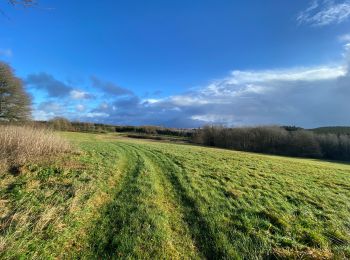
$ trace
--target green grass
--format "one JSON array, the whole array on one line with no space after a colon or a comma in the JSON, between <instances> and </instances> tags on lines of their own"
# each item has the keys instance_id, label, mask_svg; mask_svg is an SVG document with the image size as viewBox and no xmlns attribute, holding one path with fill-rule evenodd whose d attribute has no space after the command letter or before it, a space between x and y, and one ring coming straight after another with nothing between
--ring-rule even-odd
<instances>
[{"instance_id":1,"label":"green grass","mask_svg":"<svg viewBox=\"0 0 350 260\"><path fill-rule=\"evenodd\" d=\"M69 156L65 155L56 160L23 166L18 173L3 172L0 177L0 259L26 259L75 258L90 259L123 258L181 259L186 258L252 259L273 258L345 259L350 257L350 164L262 155L180 144L173 144L122 138L110 135L63 133L82 151Z\"/></svg>"}]
</instances>

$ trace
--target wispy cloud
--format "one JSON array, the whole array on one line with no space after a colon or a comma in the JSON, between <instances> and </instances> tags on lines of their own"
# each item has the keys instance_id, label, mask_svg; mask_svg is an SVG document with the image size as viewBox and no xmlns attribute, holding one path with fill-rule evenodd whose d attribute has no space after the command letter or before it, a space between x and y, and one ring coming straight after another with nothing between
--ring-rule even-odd
<instances>
[{"instance_id":1,"label":"wispy cloud","mask_svg":"<svg viewBox=\"0 0 350 260\"><path fill-rule=\"evenodd\" d=\"M297 18L298 24L309 24L313 26L323 26L333 24L338 24L343 22L347 20L350 16L350 2L349 0L337 2L333 0L313 0L310 4L308 8L298 14Z\"/></svg>"},{"instance_id":2,"label":"wispy cloud","mask_svg":"<svg viewBox=\"0 0 350 260\"><path fill-rule=\"evenodd\" d=\"M240 84L244 83L253 82L280 81L308 81L323 80L331 78L335 78L344 75L346 72L343 66L336 66L334 67L324 66L310 68L306 67L287 69L264 70L260 71L233 71L231 75L228 80L232 83Z\"/></svg>"}]
</instances>

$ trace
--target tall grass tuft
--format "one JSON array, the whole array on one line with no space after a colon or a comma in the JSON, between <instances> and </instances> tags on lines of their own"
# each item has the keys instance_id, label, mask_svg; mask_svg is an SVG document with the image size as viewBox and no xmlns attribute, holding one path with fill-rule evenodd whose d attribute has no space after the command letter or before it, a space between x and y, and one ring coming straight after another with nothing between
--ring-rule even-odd
<instances>
[{"instance_id":1,"label":"tall grass tuft","mask_svg":"<svg viewBox=\"0 0 350 260\"><path fill-rule=\"evenodd\" d=\"M42 156L49 156L70 151L71 149L69 142L57 135L51 130L43 128L39 128L31 126L0 125L0 164L13 166L22 164Z\"/></svg>"}]
</instances>

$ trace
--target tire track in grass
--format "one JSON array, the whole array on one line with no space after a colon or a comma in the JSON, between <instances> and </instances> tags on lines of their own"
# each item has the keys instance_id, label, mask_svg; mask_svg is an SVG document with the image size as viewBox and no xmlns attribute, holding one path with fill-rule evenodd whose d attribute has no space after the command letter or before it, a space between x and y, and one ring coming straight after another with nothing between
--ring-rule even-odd
<instances>
[{"instance_id":1,"label":"tire track in grass","mask_svg":"<svg viewBox=\"0 0 350 260\"><path fill-rule=\"evenodd\" d=\"M111 202L103 210L100 220L97 220L91 232L88 256L95 258L99 257L106 258L110 258L117 255L117 251L121 251L120 246L115 238L127 224L126 211L132 213L133 209L128 207L128 205L122 205L126 202L128 195L132 200L138 191L137 187L133 187L133 183L136 183L136 180L140 174L144 166L144 163L140 157L136 153L128 151L128 149L124 149L128 159L128 167L120 184L116 191L115 195Z\"/></svg>"},{"instance_id":2,"label":"tire track in grass","mask_svg":"<svg viewBox=\"0 0 350 260\"><path fill-rule=\"evenodd\" d=\"M169 236L173 233L167 224L167 213L162 206L162 197L166 196L162 192L162 187L152 161L148 158L146 154L137 147L131 146L127 144L119 142L116 144L124 147L129 159L129 168L119 186L112 202L106 206L101 217L95 224L91 231L90 240L90 244L88 252L83 252L82 257L93 258L99 257L106 258L173 258L182 258Z\"/></svg>"},{"instance_id":3,"label":"tire track in grass","mask_svg":"<svg viewBox=\"0 0 350 260\"><path fill-rule=\"evenodd\" d=\"M127 150L121 146L115 146L110 144L106 145L105 143L95 143L94 145L97 149L93 152L99 155L100 160L94 162L99 170L101 167L110 170L110 174L105 180L102 176L93 183L95 187L91 187L91 189L97 188L98 190L89 200L85 205L86 209L81 214L81 223L78 230L71 232L70 238L64 242L63 251L61 247L61 252L58 257L60 259L75 259L77 255L81 255L86 248L87 244L90 240L90 236L89 232L92 224L101 216L101 210L113 200L111 197L117 190L125 176L126 169L131 166L128 162ZM116 160L115 165L112 164L113 159ZM101 173L97 171L99 176ZM87 209L92 207L92 210Z\"/></svg>"},{"instance_id":4,"label":"tire track in grass","mask_svg":"<svg viewBox=\"0 0 350 260\"><path fill-rule=\"evenodd\" d=\"M181 207L178 202L175 191L174 191L173 187L164 174L164 165L158 156L148 149L142 146L138 146L133 149L137 149L143 153L146 158L150 159L153 166L154 173L160 185L160 203L159 205L166 214L166 224L168 232L167 238L174 246L177 253L177 258L182 259L189 259L203 258L203 254L199 251L195 244L192 238L192 235L188 226L184 219L183 213Z\"/></svg>"},{"instance_id":5,"label":"tire track in grass","mask_svg":"<svg viewBox=\"0 0 350 260\"><path fill-rule=\"evenodd\" d=\"M240 257L234 249L229 243L227 237L223 234L218 232L213 221L213 223L202 214L189 180L182 166L180 166L171 158L160 151L150 148L149 149L143 148L147 150L149 155L162 171L162 173L166 179L172 186L172 191L180 206L180 210L183 216L183 219L192 235L195 244L200 252L201 256L208 259L239 259Z\"/></svg>"}]
</instances>

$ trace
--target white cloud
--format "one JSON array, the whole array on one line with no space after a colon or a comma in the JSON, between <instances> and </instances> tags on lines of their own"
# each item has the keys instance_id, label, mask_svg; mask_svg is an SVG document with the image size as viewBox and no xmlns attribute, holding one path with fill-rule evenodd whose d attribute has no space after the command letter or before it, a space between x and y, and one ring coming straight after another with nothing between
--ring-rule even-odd
<instances>
[{"instance_id":1,"label":"white cloud","mask_svg":"<svg viewBox=\"0 0 350 260\"><path fill-rule=\"evenodd\" d=\"M34 110L33 113L33 117L35 120L44 121L48 120L54 117L56 115L52 112L48 112L41 110Z\"/></svg>"},{"instance_id":2,"label":"white cloud","mask_svg":"<svg viewBox=\"0 0 350 260\"><path fill-rule=\"evenodd\" d=\"M61 116L66 112L63 106L59 103L57 102L47 101L39 104L33 112L33 118L36 120L48 120L56 116Z\"/></svg>"},{"instance_id":3,"label":"white cloud","mask_svg":"<svg viewBox=\"0 0 350 260\"><path fill-rule=\"evenodd\" d=\"M314 26L323 26L331 24L338 24L343 22L347 20L350 16L350 1L348 0L337 3L332 0L313 0L310 5L307 9L299 13L297 20L299 24L310 24Z\"/></svg>"},{"instance_id":4,"label":"white cloud","mask_svg":"<svg viewBox=\"0 0 350 260\"><path fill-rule=\"evenodd\" d=\"M33 114L33 118L36 120L49 120L55 117L65 117L74 120L76 119L88 109L82 104L75 104L70 102L64 101L66 102L62 103L62 100L52 100L50 101L44 101L38 104L34 105Z\"/></svg>"},{"instance_id":5,"label":"white cloud","mask_svg":"<svg viewBox=\"0 0 350 260\"><path fill-rule=\"evenodd\" d=\"M71 90L70 93L70 97L74 99L87 99L91 97L92 96L88 93L80 90Z\"/></svg>"},{"instance_id":6,"label":"white cloud","mask_svg":"<svg viewBox=\"0 0 350 260\"><path fill-rule=\"evenodd\" d=\"M0 56L3 56L9 58L13 56L13 53L11 49L0 49Z\"/></svg>"},{"instance_id":7,"label":"white cloud","mask_svg":"<svg viewBox=\"0 0 350 260\"><path fill-rule=\"evenodd\" d=\"M333 79L345 75L346 69L342 66L336 66L332 67L328 66L322 66L318 67L304 68L282 69L269 70L255 71L233 71L227 81L233 84L242 84L252 82L259 83L257 82L276 81L309 81L322 80Z\"/></svg>"}]
</instances>

